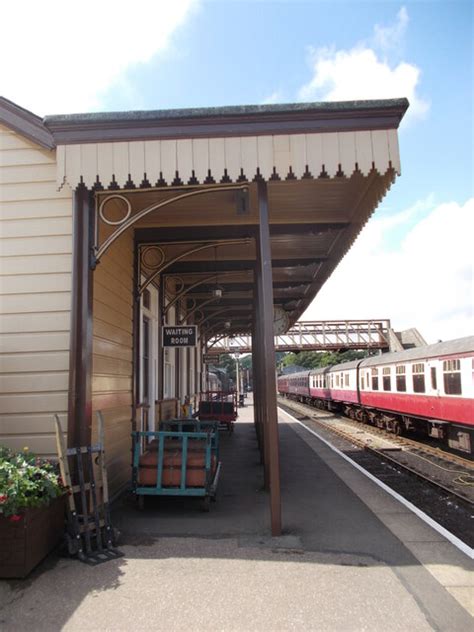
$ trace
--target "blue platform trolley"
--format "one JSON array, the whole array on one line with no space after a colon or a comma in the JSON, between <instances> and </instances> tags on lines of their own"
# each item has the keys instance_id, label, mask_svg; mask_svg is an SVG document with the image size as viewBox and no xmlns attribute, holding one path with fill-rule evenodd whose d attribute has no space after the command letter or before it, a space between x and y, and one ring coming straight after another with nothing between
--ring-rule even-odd
<instances>
[{"instance_id":1,"label":"blue platform trolley","mask_svg":"<svg viewBox=\"0 0 474 632\"><path fill-rule=\"evenodd\" d=\"M140 507L143 508L145 496L183 496L198 497L202 499L202 506L205 511L209 511L210 501L215 499L221 468L219 457L219 435L216 422L202 421L191 419L177 419L161 422L159 431L137 431L132 433L133 445L132 486Z\"/></svg>"}]
</instances>

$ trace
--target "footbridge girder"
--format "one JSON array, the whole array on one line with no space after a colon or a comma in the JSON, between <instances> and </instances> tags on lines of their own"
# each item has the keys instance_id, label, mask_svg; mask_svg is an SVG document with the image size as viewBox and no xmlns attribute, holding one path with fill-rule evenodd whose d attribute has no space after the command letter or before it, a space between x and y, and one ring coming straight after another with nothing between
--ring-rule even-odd
<instances>
[{"instance_id":1,"label":"footbridge girder","mask_svg":"<svg viewBox=\"0 0 474 632\"><path fill-rule=\"evenodd\" d=\"M345 349L363 350L367 349L382 350L391 350L390 335L391 328L389 319L379 319L377 320L348 320L326 321L297 321L286 333L275 336L275 347L276 351L296 352L301 351L332 351ZM210 340L208 347L208 353L251 353L251 336L243 334L236 334L231 336L224 335Z\"/></svg>"}]
</instances>

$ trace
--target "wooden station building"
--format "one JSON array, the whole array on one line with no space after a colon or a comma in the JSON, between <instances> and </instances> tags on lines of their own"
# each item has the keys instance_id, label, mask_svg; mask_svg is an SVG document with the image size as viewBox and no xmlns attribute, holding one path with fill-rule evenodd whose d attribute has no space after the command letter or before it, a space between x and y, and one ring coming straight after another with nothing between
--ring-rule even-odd
<instances>
[{"instance_id":1,"label":"wooden station building","mask_svg":"<svg viewBox=\"0 0 474 632\"><path fill-rule=\"evenodd\" d=\"M167 402L193 396L204 389L203 354L210 339L223 334L251 333L253 346L255 418L271 500L273 533L279 533L279 463L273 328L274 312L290 326L304 312L350 246L400 172L397 128L408 106L407 99L47 116L43 119L0 97L1 306L0 311L0 443L19 449L26 445L39 454L55 454L53 412L61 415L70 445L90 444L95 432L95 410L104 411L109 474L112 490L118 492L130 481L130 433L134 424L154 429ZM160 333L163 324L179 327L197 325L197 345L185 348L163 348Z\"/></svg>"}]
</instances>

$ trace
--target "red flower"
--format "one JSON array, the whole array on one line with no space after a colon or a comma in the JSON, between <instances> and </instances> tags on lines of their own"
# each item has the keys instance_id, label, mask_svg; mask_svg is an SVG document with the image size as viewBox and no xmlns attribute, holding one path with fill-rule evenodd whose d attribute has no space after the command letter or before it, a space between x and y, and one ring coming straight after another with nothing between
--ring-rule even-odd
<instances>
[{"instance_id":1,"label":"red flower","mask_svg":"<svg viewBox=\"0 0 474 632\"><path fill-rule=\"evenodd\" d=\"M17 522L21 520L22 518L22 516L18 514L14 514L10 516L9 519L12 522Z\"/></svg>"},{"instance_id":2,"label":"red flower","mask_svg":"<svg viewBox=\"0 0 474 632\"><path fill-rule=\"evenodd\" d=\"M4 494L2 495L0 495L0 504L4 504L8 499L8 496Z\"/></svg>"}]
</instances>

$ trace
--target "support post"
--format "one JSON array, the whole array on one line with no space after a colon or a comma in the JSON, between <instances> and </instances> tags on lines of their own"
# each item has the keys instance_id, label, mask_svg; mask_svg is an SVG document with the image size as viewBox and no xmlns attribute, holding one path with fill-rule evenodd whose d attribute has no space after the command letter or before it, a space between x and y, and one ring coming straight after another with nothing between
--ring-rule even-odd
<instances>
[{"instance_id":1,"label":"support post","mask_svg":"<svg viewBox=\"0 0 474 632\"><path fill-rule=\"evenodd\" d=\"M94 229L94 195L84 185L80 185L74 193L73 218L73 261L71 327L69 370L68 431L67 441L69 447L87 446L91 444L92 424L91 382L92 364L92 321L93 275L92 269Z\"/></svg>"},{"instance_id":2,"label":"support post","mask_svg":"<svg viewBox=\"0 0 474 632\"><path fill-rule=\"evenodd\" d=\"M261 324L261 346L263 351L261 358L264 398L264 415L266 454L268 461L270 488L271 526L272 536L281 536L281 500L279 454L279 441L276 390L275 365L275 356L273 316L273 291L272 268L269 223L267 183L260 180L257 184L259 215L259 226L257 244L257 275L259 287L259 320Z\"/></svg>"},{"instance_id":3,"label":"support post","mask_svg":"<svg viewBox=\"0 0 474 632\"><path fill-rule=\"evenodd\" d=\"M140 387L139 383L141 370L140 363L140 318L141 314L140 305L140 296L138 293L138 288L140 283L139 272L139 248L134 241L134 259L133 263L134 267L133 278L133 354L132 372L133 374L132 387L132 429L134 431L143 429L137 427L137 407L141 402L139 401L140 393Z\"/></svg>"}]
</instances>

